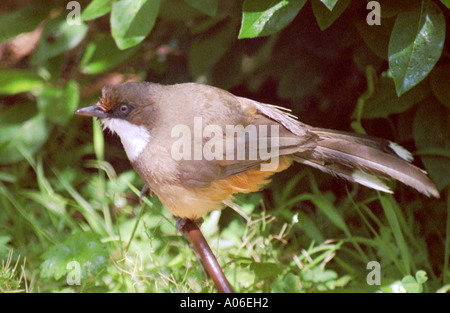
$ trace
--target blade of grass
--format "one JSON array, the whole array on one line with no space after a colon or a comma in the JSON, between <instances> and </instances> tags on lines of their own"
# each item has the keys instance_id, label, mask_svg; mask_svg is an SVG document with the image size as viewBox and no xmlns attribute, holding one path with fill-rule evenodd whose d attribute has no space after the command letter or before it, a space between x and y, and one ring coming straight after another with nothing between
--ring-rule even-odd
<instances>
[{"instance_id":1,"label":"blade of grass","mask_svg":"<svg viewBox=\"0 0 450 313\"><path fill-rule=\"evenodd\" d=\"M162 214L161 215L161 211L156 209L152 202L146 197L143 198L143 203L140 207L140 209L135 223L133 227L132 232L128 241L127 245L125 249L125 253L127 253L134 238L136 232L138 228L140 222L144 214L145 210L145 206L146 206L154 213L161 216L162 217L176 228L176 227L173 220L171 220ZM130 183L128 183L128 185L130 189L135 195L139 197L140 196L140 192L135 186Z\"/></svg>"},{"instance_id":2,"label":"blade of grass","mask_svg":"<svg viewBox=\"0 0 450 313\"><path fill-rule=\"evenodd\" d=\"M368 199L362 203L356 204L352 198L352 202L357 211L370 231L376 238L380 244L391 257L394 262L398 268L401 268L401 265L393 252L389 248L381 238L376 231L371 225L369 221L366 219L365 214L376 224L378 228L384 227L383 223L379 220L367 206L366 203L369 203L373 201L378 201L378 198L371 198L373 199ZM400 208L397 205L393 207L398 218L401 228L405 233L405 234L419 251L418 253L421 255L428 255L427 251L424 251L424 247L421 246L417 241ZM428 257L424 262L430 275L435 278L436 276L433 271L430 263ZM416 272L417 268L414 263L412 263L413 271ZM411 258L411 262L413 262L412 256L410 252L409 255ZM364 215L360 210L360 206L364 211Z\"/></svg>"},{"instance_id":3,"label":"blade of grass","mask_svg":"<svg viewBox=\"0 0 450 313\"><path fill-rule=\"evenodd\" d=\"M62 186L71 196L76 202L79 205L78 208L92 229L97 233L103 236L107 235L114 236L111 229L108 229L103 219L94 209L66 180L59 172L56 168L52 167L53 172Z\"/></svg>"},{"instance_id":4,"label":"blade of grass","mask_svg":"<svg viewBox=\"0 0 450 313\"><path fill-rule=\"evenodd\" d=\"M42 228L40 224L36 222L34 217L8 190L0 181L0 194L3 195L24 218L32 227L33 230L40 240L46 240L52 243L56 243L54 242L52 234Z\"/></svg>"},{"instance_id":5,"label":"blade of grass","mask_svg":"<svg viewBox=\"0 0 450 313\"><path fill-rule=\"evenodd\" d=\"M351 127L358 133L364 134L366 133L362 125L361 121L364 108L366 100L367 100L374 94L375 90L375 82L376 73L374 67L370 65L366 67L365 71L367 86L367 90L362 94L358 100L353 116L356 120L351 123Z\"/></svg>"},{"instance_id":6,"label":"blade of grass","mask_svg":"<svg viewBox=\"0 0 450 313\"><path fill-rule=\"evenodd\" d=\"M103 161L104 159L104 136L102 127L100 122L97 118L93 118L93 140L94 152L96 156L96 159L99 160Z\"/></svg>"},{"instance_id":7,"label":"blade of grass","mask_svg":"<svg viewBox=\"0 0 450 313\"><path fill-rule=\"evenodd\" d=\"M107 162L104 162L104 136L101 124L99 120L93 117L93 142L94 150L96 157L97 161L99 161L99 165ZM100 200L105 223L109 233L112 233L113 225L108 203L106 197L102 197L98 200ZM98 188L101 190L98 190L99 194L106 195L106 181L105 172L108 174L107 170L104 171L98 171Z\"/></svg>"},{"instance_id":8,"label":"blade of grass","mask_svg":"<svg viewBox=\"0 0 450 313\"><path fill-rule=\"evenodd\" d=\"M146 204L150 211L156 215L160 216L176 228L175 223L175 219L172 219L165 216L160 209L155 206L148 198L149 197L143 197L143 202ZM132 192L138 197L140 196L140 190L138 189L130 183L127 184Z\"/></svg>"},{"instance_id":9,"label":"blade of grass","mask_svg":"<svg viewBox=\"0 0 450 313\"><path fill-rule=\"evenodd\" d=\"M130 245L131 244L133 240L138 227L141 220L143 216L144 212L144 205L143 203L140 207L139 212L134 225L129 239L127 245L125 249L125 254L129 251Z\"/></svg>"},{"instance_id":10,"label":"blade of grass","mask_svg":"<svg viewBox=\"0 0 450 313\"><path fill-rule=\"evenodd\" d=\"M335 208L334 204L329 201L324 197L322 196L317 187L317 194L305 193L294 197L285 203L284 207L288 207L293 205L298 202L303 201L310 201L326 215L331 222L345 234L347 238L351 238L352 234L336 208ZM356 242L349 241L354 245L355 249L359 252L362 258L368 262L367 257L361 248Z\"/></svg>"},{"instance_id":11,"label":"blade of grass","mask_svg":"<svg viewBox=\"0 0 450 313\"><path fill-rule=\"evenodd\" d=\"M112 195L113 199L109 202L107 196L108 193L106 189L107 179L113 180L117 178L117 176L113 167L109 162L100 160L90 160L85 163L86 167L90 168L94 168L98 170L98 177L96 183L96 191L97 193L105 196L96 199L101 203L102 212L105 220L105 225L111 233L113 229L113 224L109 206L111 202L114 203L114 194Z\"/></svg>"},{"instance_id":12,"label":"blade of grass","mask_svg":"<svg viewBox=\"0 0 450 313\"><path fill-rule=\"evenodd\" d=\"M375 238L374 242L378 243L373 247L379 248L383 248L393 261L395 265L399 268L401 268L401 265L399 261L395 256L393 252L385 242L379 235L377 231L374 229L369 221L360 209L358 204L354 202L353 198L351 196L351 200L358 213L363 221ZM369 216L374 219L375 223L381 228L383 226L380 220L374 216L368 207L364 204L360 204L364 209L366 213L370 212ZM353 240L358 242L358 238L354 237ZM364 242L364 244L368 245L368 242Z\"/></svg>"},{"instance_id":13,"label":"blade of grass","mask_svg":"<svg viewBox=\"0 0 450 313\"><path fill-rule=\"evenodd\" d=\"M281 199L279 199L279 203L284 203L291 195L294 190L295 187L301 179L309 173L306 171L302 171L297 175L296 175L291 179L289 181L283 188L281 194Z\"/></svg>"},{"instance_id":14,"label":"blade of grass","mask_svg":"<svg viewBox=\"0 0 450 313\"><path fill-rule=\"evenodd\" d=\"M396 209L394 208L397 204L390 195L388 196L379 194L379 198L384 212L390 227L395 239L397 245L399 249L402 261L402 265L399 269L403 275L411 275L411 269L412 259L407 245L405 241L398 217L396 213Z\"/></svg>"},{"instance_id":15,"label":"blade of grass","mask_svg":"<svg viewBox=\"0 0 450 313\"><path fill-rule=\"evenodd\" d=\"M416 236L413 232L413 227L407 221L405 215L393 197L391 200L396 204L393 207L399 222L401 228L406 238L418 251L417 253L423 256L429 256L425 245L420 245L418 241ZM428 258L425 258L423 266L426 266L426 270L428 274L434 279L436 278L435 274L431 265ZM419 269L416 265L410 251L409 255L411 259L411 269L415 274Z\"/></svg>"},{"instance_id":16,"label":"blade of grass","mask_svg":"<svg viewBox=\"0 0 450 313\"><path fill-rule=\"evenodd\" d=\"M312 219L306 214L302 212L299 212L298 214L301 227L302 230L312 239L317 242L323 242L325 239L320 229L315 223L313 219Z\"/></svg>"},{"instance_id":17,"label":"blade of grass","mask_svg":"<svg viewBox=\"0 0 450 313\"><path fill-rule=\"evenodd\" d=\"M298 259L303 263L305 269L309 269L314 267L319 264L340 249L342 242L339 242L335 244L330 244L328 240L328 243L324 243L320 245L315 247L313 246L314 242L312 242L310 246L307 250L303 250ZM312 256L315 255L313 260Z\"/></svg>"},{"instance_id":18,"label":"blade of grass","mask_svg":"<svg viewBox=\"0 0 450 313\"><path fill-rule=\"evenodd\" d=\"M27 160L28 164L32 167L37 177L37 181L39 188L41 192L45 192L50 195L54 194L53 187L52 189L51 185L45 177L43 168L42 159L38 159L37 161L34 160L28 149L26 149L23 145L19 145L18 148L23 157Z\"/></svg>"},{"instance_id":19,"label":"blade of grass","mask_svg":"<svg viewBox=\"0 0 450 313\"><path fill-rule=\"evenodd\" d=\"M53 220L52 215L56 213L58 217L64 219L65 223L71 227L75 225L71 219L65 213L65 209L58 206L56 207L55 206L61 198L57 199L59 195L56 194L49 181L45 176L42 158L38 157L35 161L32 156L27 149L20 145L19 150L20 152L27 161L34 171L36 175L36 180L38 184L39 189L39 193L31 191L22 191L21 194L31 199L35 202L38 203L46 209L47 213L53 212L53 214L49 214L49 217Z\"/></svg>"}]
</instances>

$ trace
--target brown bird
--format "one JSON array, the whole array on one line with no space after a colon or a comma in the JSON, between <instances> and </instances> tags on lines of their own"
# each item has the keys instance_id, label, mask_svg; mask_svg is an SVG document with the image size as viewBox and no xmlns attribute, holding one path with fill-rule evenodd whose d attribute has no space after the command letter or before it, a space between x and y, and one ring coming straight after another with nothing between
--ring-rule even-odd
<instances>
[{"instance_id":1,"label":"brown bird","mask_svg":"<svg viewBox=\"0 0 450 313\"><path fill-rule=\"evenodd\" d=\"M439 192L423 170L411 164L412 156L407 150L390 141L370 136L312 127L296 120L286 109L236 96L222 89L195 83L168 85L144 82L128 82L120 85L103 87L101 100L95 105L77 110L75 114L98 117L104 126L119 136L132 166L150 189L175 216L184 219L197 220L212 210L224 207L223 201L232 200L234 194L259 191L274 173L287 169L294 161L311 166L327 173L385 192L391 192L382 179L395 179L428 196L439 197Z\"/></svg>"}]
</instances>

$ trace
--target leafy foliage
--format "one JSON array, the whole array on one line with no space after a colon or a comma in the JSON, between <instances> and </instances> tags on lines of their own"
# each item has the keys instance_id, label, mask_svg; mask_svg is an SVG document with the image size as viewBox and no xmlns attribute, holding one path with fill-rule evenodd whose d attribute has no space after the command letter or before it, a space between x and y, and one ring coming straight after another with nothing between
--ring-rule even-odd
<instances>
[{"instance_id":1,"label":"leafy foliage","mask_svg":"<svg viewBox=\"0 0 450 313\"><path fill-rule=\"evenodd\" d=\"M394 25L390 39L388 52L390 69L393 74L397 92L399 96L416 85L426 77L439 59L442 52L445 36L445 21L444 16L438 5L431 1L424 1L419 5L417 5L414 9L399 13Z\"/></svg>"},{"instance_id":2,"label":"leafy foliage","mask_svg":"<svg viewBox=\"0 0 450 313\"><path fill-rule=\"evenodd\" d=\"M279 31L289 24L302 8L306 2L306 0L298 1L273 1L269 0L265 1L249 0L244 1L243 8L242 24L240 29L239 38L250 38L270 35Z\"/></svg>"},{"instance_id":3,"label":"leafy foliage","mask_svg":"<svg viewBox=\"0 0 450 313\"><path fill-rule=\"evenodd\" d=\"M41 277L45 278L49 278L53 277L57 280L64 276L66 276L71 268L70 266L72 261L74 268L78 263L79 269L79 280L85 280L89 276L95 275L102 270L107 258L106 250L98 239L96 235L88 232L80 232L70 236L62 243L55 245L46 251L43 255L44 261L41 265Z\"/></svg>"},{"instance_id":4,"label":"leafy foliage","mask_svg":"<svg viewBox=\"0 0 450 313\"><path fill-rule=\"evenodd\" d=\"M342 291L427 292L448 291L450 282L450 125L449 0L382 0L373 2L342 0L254 0L229 1L209 0L80 0L68 8L68 1L3 1L0 5L0 258L4 261L0 272L0 291L212 292L214 287L204 274L190 248L176 232L173 219L156 198L145 198L142 206L137 203L141 181L131 169L118 139L103 133L99 122L73 117L74 109L97 102L102 86L132 80L143 80L170 83L196 81L227 89L238 95L287 107L303 121L316 126L370 133L396 141L414 152L417 164L427 170L441 192L441 199L428 199L398 184L395 197L348 184L309 169L296 166L276 176L264 192L238 196L236 208L241 217L230 209L213 213L205 219L203 230L235 291L299 292ZM376 260L381 266L381 285L369 285L366 264ZM74 269L68 265L73 260L80 264L80 283L68 284Z\"/></svg>"}]
</instances>

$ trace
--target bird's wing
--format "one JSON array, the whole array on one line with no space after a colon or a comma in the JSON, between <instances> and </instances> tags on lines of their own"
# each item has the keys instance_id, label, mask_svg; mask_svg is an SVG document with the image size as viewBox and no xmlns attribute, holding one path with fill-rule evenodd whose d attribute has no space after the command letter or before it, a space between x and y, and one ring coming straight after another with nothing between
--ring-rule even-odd
<instances>
[{"instance_id":1,"label":"bird's wing","mask_svg":"<svg viewBox=\"0 0 450 313\"><path fill-rule=\"evenodd\" d=\"M297 152L312 149L309 145L311 135L307 130L308 126L300 123L294 119L286 112L275 106L264 104L245 98L235 97L236 103L245 118L242 119L244 125L226 125L222 131L222 136L218 138L217 134L212 138L203 138L203 154L201 160L183 160L179 163L183 168L179 178L183 183L193 186L208 186L212 181L225 178L242 173L246 171L260 167L263 163L270 163L274 166L266 166L261 169L274 172L278 171L277 164L270 160L281 156L290 155ZM219 158L208 159L206 154L215 142L216 148L220 146L222 152Z\"/></svg>"}]
</instances>

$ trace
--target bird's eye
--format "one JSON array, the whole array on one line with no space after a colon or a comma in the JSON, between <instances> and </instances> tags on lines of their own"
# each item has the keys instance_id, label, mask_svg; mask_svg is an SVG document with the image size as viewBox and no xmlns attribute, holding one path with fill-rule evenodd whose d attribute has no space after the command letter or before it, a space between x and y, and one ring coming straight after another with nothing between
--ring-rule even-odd
<instances>
[{"instance_id":1,"label":"bird's eye","mask_svg":"<svg viewBox=\"0 0 450 313\"><path fill-rule=\"evenodd\" d=\"M126 104L122 104L119 108L120 112L123 114L125 114L129 112L129 106Z\"/></svg>"}]
</instances>

